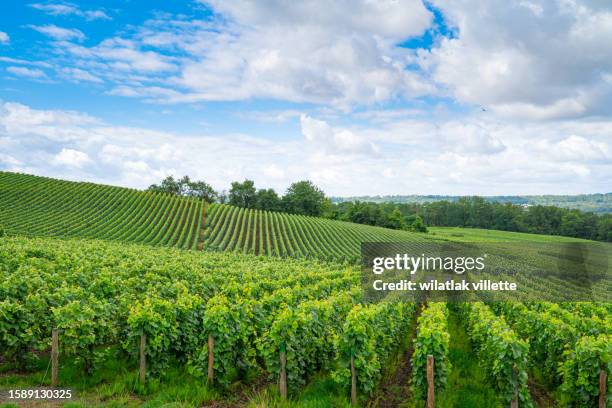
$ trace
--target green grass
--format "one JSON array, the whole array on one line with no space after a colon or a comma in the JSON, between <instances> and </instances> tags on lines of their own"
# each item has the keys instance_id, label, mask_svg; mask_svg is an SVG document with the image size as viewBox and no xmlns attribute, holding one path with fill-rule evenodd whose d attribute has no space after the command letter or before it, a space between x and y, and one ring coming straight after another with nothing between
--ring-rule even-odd
<instances>
[{"instance_id":1,"label":"green grass","mask_svg":"<svg viewBox=\"0 0 612 408\"><path fill-rule=\"evenodd\" d=\"M336 383L325 373L321 373L314 377L311 381L298 395L292 396L286 401L281 401L277 384L270 385L264 389L250 400L246 406L250 408L321 408L327 408L331 407L340 408L349 408L351 405L345 390L340 389Z\"/></svg>"},{"instance_id":2,"label":"green grass","mask_svg":"<svg viewBox=\"0 0 612 408\"><path fill-rule=\"evenodd\" d=\"M449 357L452 365L452 369L448 379L447 391L442 394L437 402L436 406L443 408L502 408L502 405L484 371L480 367L470 341L455 311L451 307L449 311L448 329L450 333L450 344Z\"/></svg>"},{"instance_id":3,"label":"green grass","mask_svg":"<svg viewBox=\"0 0 612 408\"><path fill-rule=\"evenodd\" d=\"M429 237L441 238L459 242L538 242L542 243L557 242L593 242L583 239L559 236L545 235L504 231L472 228L450 227L429 227Z\"/></svg>"},{"instance_id":4,"label":"green grass","mask_svg":"<svg viewBox=\"0 0 612 408\"><path fill-rule=\"evenodd\" d=\"M74 398L63 406L71 407L198 407L209 401L231 400L232 397L224 396L218 391L207 387L204 379L191 376L177 363L170 366L159 378L149 379L143 388L138 383L138 372L136 367L119 356L106 359L90 376L83 374L82 366L70 358L61 358L58 387L72 389ZM17 372L10 370L6 366L0 369L0 389L14 389L37 388L49 385L48 357L44 357L28 372ZM11 406L5 404L0 407L5 408Z\"/></svg>"}]
</instances>

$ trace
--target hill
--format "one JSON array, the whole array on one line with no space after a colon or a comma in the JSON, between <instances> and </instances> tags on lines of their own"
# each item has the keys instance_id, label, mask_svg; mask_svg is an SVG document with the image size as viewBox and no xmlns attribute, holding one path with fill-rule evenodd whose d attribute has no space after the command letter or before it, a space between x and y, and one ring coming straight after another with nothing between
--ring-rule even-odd
<instances>
[{"instance_id":1,"label":"hill","mask_svg":"<svg viewBox=\"0 0 612 408\"><path fill-rule=\"evenodd\" d=\"M203 203L194 199L174 197L169 195L90 183L64 181L42 177L4 172L0 172L0 223L9 235L74 237L91 238L177 247L185 249L195 249L199 238L203 214Z\"/></svg>"},{"instance_id":2,"label":"hill","mask_svg":"<svg viewBox=\"0 0 612 408\"><path fill-rule=\"evenodd\" d=\"M346 260L355 261L360 257L361 242L427 242L429 238L422 234L321 218L240 208L227 205L213 204L210 208L204 235L204 247L213 250L228 250L247 253L297 257L312 257L322 259Z\"/></svg>"},{"instance_id":3,"label":"hill","mask_svg":"<svg viewBox=\"0 0 612 408\"><path fill-rule=\"evenodd\" d=\"M402 242L425 241L427 237L419 234L320 218L246 209L220 204L204 205L202 201L159 193L90 183L74 182L0 171L0 223L9 235L71 237L90 238L192 249L220 250L287 257L302 257L354 261L359 257L361 241L393 241Z\"/></svg>"}]
</instances>

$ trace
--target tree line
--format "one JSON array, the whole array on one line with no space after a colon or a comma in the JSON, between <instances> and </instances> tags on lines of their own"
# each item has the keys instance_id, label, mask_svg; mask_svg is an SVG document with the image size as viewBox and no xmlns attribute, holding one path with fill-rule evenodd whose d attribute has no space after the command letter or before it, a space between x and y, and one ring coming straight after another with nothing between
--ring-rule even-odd
<instances>
[{"instance_id":1,"label":"tree line","mask_svg":"<svg viewBox=\"0 0 612 408\"><path fill-rule=\"evenodd\" d=\"M456 201L442 201L418 204L404 204L399 206L402 212L419 214L427 225L434 226L445 226L468 227L530 233L565 236L603 241L612 242L612 214L597 215L596 213L544 205L532 205L528 206L506 203L490 202L481 197L463 197Z\"/></svg>"},{"instance_id":2,"label":"tree line","mask_svg":"<svg viewBox=\"0 0 612 408\"><path fill-rule=\"evenodd\" d=\"M192 181L187 175L177 180L170 175L159 184L150 186L149 190L184 196L197 197L209 203L224 203L240 207L320 217L388 228L421 232L427 232L427 226L443 226L468 227L540 234L557 235L612 242L612 214L599 215L589 212L544 205L525 206L508 203L490 202L481 197L463 197L455 201L440 201L425 203L379 203L360 201L348 201L333 204L321 189L308 180L299 181L290 185L282 197L273 189L257 189L252 180L236 181L231 183L229 191L216 192L209 184L202 181Z\"/></svg>"}]
</instances>

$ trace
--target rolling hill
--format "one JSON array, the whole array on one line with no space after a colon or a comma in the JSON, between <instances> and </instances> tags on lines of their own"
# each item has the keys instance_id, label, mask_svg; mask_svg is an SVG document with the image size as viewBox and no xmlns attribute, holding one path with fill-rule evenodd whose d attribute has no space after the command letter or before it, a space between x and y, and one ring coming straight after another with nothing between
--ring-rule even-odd
<instances>
[{"instance_id":1,"label":"rolling hill","mask_svg":"<svg viewBox=\"0 0 612 408\"><path fill-rule=\"evenodd\" d=\"M16 173L0 172L0 223L8 235L70 237L90 238L192 249L218 250L286 257L303 257L354 262L359 257L361 242L374 241L409 242L424 242L429 238L421 234L326 219L247 209L218 204L206 205L195 199L119 187L79 182L73 182Z\"/></svg>"}]
</instances>

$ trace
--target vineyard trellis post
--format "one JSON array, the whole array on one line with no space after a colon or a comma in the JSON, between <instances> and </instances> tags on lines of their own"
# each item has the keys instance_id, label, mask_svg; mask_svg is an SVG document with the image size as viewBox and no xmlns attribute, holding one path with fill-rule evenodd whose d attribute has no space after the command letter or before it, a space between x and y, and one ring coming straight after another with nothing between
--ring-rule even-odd
<instances>
[{"instance_id":1,"label":"vineyard trellis post","mask_svg":"<svg viewBox=\"0 0 612 408\"><path fill-rule=\"evenodd\" d=\"M56 387L58 383L58 364L59 344L58 331L55 327L52 330L51 361L51 387Z\"/></svg>"},{"instance_id":2,"label":"vineyard trellis post","mask_svg":"<svg viewBox=\"0 0 612 408\"><path fill-rule=\"evenodd\" d=\"M146 357L145 353L146 341L146 336L143 332L140 337L140 346L139 351L140 359L139 370L139 374L140 384L143 385L145 384L146 370Z\"/></svg>"},{"instance_id":3,"label":"vineyard trellis post","mask_svg":"<svg viewBox=\"0 0 612 408\"><path fill-rule=\"evenodd\" d=\"M208 368L207 379L209 384L212 384L214 380L214 339L212 335L213 334L209 334L208 339Z\"/></svg>"},{"instance_id":4,"label":"vineyard trellis post","mask_svg":"<svg viewBox=\"0 0 612 408\"><path fill-rule=\"evenodd\" d=\"M281 343L280 348L280 369L279 388L281 399L285 400L287 397L287 385L286 362L286 347L284 343Z\"/></svg>"},{"instance_id":5,"label":"vineyard trellis post","mask_svg":"<svg viewBox=\"0 0 612 408\"><path fill-rule=\"evenodd\" d=\"M606 397L607 389L606 391L607 381L607 373L605 369L601 368L600 367L599 384L599 405L598 403L599 408L606 408Z\"/></svg>"},{"instance_id":6,"label":"vineyard trellis post","mask_svg":"<svg viewBox=\"0 0 612 408\"><path fill-rule=\"evenodd\" d=\"M357 380L354 355L355 354L351 353L351 358L350 362L351 370L351 404L355 406L356 404L357 406Z\"/></svg>"},{"instance_id":7,"label":"vineyard trellis post","mask_svg":"<svg viewBox=\"0 0 612 408\"><path fill-rule=\"evenodd\" d=\"M434 408L435 404L435 399L434 376L434 360L433 355L427 355L427 381L428 385L427 400L427 408Z\"/></svg>"},{"instance_id":8,"label":"vineyard trellis post","mask_svg":"<svg viewBox=\"0 0 612 408\"><path fill-rule=\"evenodd\" d=\"M510 408L518 408L519 405L518 400L519 402L518 391L519 388L518 383L519 379L518 372L516 365L514 365L513 368L513 377L515 380L515 382L513 394L513 398L511 401Z\"/></svg>"}]
</instances>

